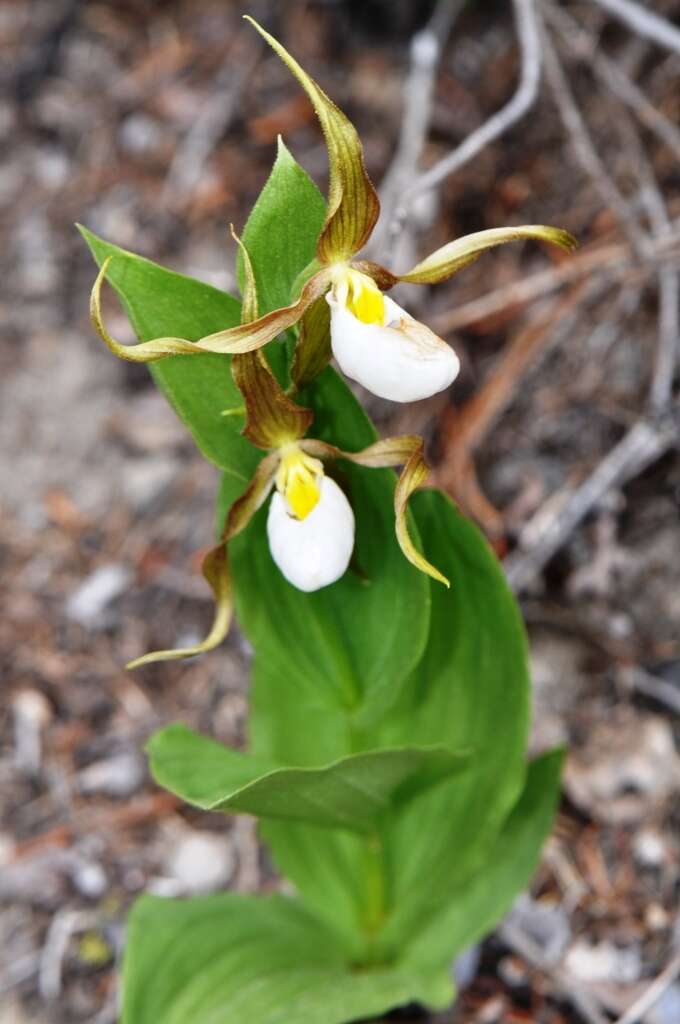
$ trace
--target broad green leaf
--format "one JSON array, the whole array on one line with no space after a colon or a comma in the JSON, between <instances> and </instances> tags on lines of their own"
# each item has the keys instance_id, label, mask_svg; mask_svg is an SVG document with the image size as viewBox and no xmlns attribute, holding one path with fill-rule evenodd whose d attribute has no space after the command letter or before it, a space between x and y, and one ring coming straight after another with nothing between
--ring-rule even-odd
<instances>
[{"instance_id":1,"label":"broad green leaf","mask_svg":"<svg viewBox=\"0 0 680 1024\"><path fill-rule=\"evenodd\" d=\"M392 1008L416 1000L438 1010L451 1002L454 993L448 973L380 966L370 969L353 969L348 953L334 933L303 909L297 901L278 896L267 898L227 894L184 900L169 900L145 895L136 904L131 914L123 975L123 1024L299 1024L343 1024L381 1014Z\"/></svg>"},{"instance_id":2,"label":"broad green leaf","mask_svg":"<svg viewBox=\"0 0 680 1024\"><path fill-rule=\"evenodd\" d=\"M166 334L180 336L192 340L240 323L240 303L233 297L206 284L173 272L104 241L85 228L80 229L99 266L108 256L112 257L108 279L119 295L138 338L143 341ZM237 416L222 416L224 410L242 407L242 399L232 379L229 356L205 354L198 356L169 358L153 366L152 371L155 380L191 433L197 445L206 457L233 477L237 487L243 488L261 455L240 435L244 418ZM100 343L93 336L92 345Z\"/></svg>"},{"instance_id":3,"label":"broad green leaf","mask_svg":"<svg viewBox=\"0 0 680 1024\"><path fill-rule=\"evenodd\" d=\"M237 752L176 723L155 734L148 743L152 774L158 783L192 804L206 810L249 813L259 817L306 822L372 834L389 808L396 804L404 804L418 794L464 769L468 757L439 747L373 751L350 756L318 768L280 767Z\"/></svg>"},{"instance_id":4,"label":"broad green leaf","mask_svg":"<svg viewBox=\"0 0 680 1024\"><path fill-rule=\"evenodd\" d=\"M384 933L385 944L398 948L410 941L447 900L478 871L524 784L529 702L529 685L525 634L517 606L496 559L480 532L437 491L424 491L414 497L413 506L427 556L453 581L450 591L433 584L431 628L428 645L411 681L401 689L399 702L382 724L378 745L443 744L452 750L466 746L474 750L470 772L424 795L416 807L406 808L393 822L384 839L394 868L391 884L394 907Z\"/></svg>"},{"instance_id":5,"label":"broad green leaf","mask_svg":"<svg viewBox=\"0 0 680 1024\"><path fill-rule=\"evenodd\" d=\"M301 270L312 260L326 210L325 200L307 174L294 159L280 138L277 155L272 171L250 214L242 235L242 240L249 254L254 267L260 315L285 306L291 301L292 287ZM243 290L243 260L239 253L238 264L239 281Z\"/></svg>"},{"instance_id":6,"label":"broad green leaf","mask_svg":"<svg viewBox=\"0 0 680 1024\"><path fill-rule=\"evenodd\" d=\"M410 964L443 964L489 932L510 908L517 895L526 887L536 868L543 845L551 829L560 788L561 751L557 750L538 758L529 765L525 787L520 798L493 844L484 862L468 882L458 888L441 911L407 948L404 961Z\"/></svg>"}]
</instances>

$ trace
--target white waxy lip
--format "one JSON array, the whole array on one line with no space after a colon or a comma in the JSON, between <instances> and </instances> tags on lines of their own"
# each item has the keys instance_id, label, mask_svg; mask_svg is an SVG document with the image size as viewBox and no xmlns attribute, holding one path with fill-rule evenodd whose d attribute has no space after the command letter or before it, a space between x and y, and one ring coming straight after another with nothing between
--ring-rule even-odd
<instances>
[{"instance_id":1,"label":"white waxy lip","mask_svg":"<svg viewBox=\"0 0 680 1024\"><path fill-rule=\"evenodd\" d=\"M273 494L268 512L267 531L270 549L274 561L286 579L297 588L306 592L314 591L331 584L340 578L348 567L354 544L354 515L345 494L333 479L323 475L320 481L320 498L313 510L302 521L290 515L284 498L277 490Z\"/></svg>"},{"instance_id":2,"label":"white waxy lip","mask_svg":"<svg viewBox=\"0 0 680 1024\"><path fill-rule=\"evenodd\" d=\"M415 320L391 299L385 295L385 325L363 323L330 291L326 297L331 309L331 341L333 353L342 372L379 397L398 402L408 402L427 398L447 388L457 376L461 363L452 348L424 325Z\"/></svg>"}]
</instances>

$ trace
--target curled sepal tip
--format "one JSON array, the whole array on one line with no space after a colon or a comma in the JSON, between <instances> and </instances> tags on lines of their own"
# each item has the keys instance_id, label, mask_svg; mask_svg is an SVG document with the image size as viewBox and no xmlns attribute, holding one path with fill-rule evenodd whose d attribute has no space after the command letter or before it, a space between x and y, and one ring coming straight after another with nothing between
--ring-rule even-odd
<instances>
[{"instance_id":1,"label":"curled sepal tip","mask_svg":"<svg viewBox=\"0 0 680 1024\"><path fill-rule=\"evenodd\" d=\"M104 324L101 309L101 287L107 273L112 256L103 262L92 289L90 305L90 314L94 328L112 352L120 358L134 362L146 363L177 355L199 355L204 352L224 354L238 354L257 350L298 321L308 307L326 291L330 282L330 272L322 269L306 283L298 299L292 304L264 315L253 321L206 336L194 342L178 338L159 338L129 346L123 345L115 341L108 332Z\"/></svg>"},{"instance_id":2,"label":"curled sepal tip","mask_svg":"<svg viewBox=\"0 0 680 1024\"><path fill-rule=\"evenodd\" d=\"M347 452L325 442L309 439L300 442L300 447L308 453L320 458L342 458L367 468L387 468L402 465L403 469L397 480L394 500L396 537L403 554L416 568L449 587L450 581L418 551L409 534L407 510L410 496L426 479L429 469L424 457L423 439L415 435L403 435L380 440L359 452Z\"/></svg>"},{"instance_id":3,"label":"curled sepal tip","mask_svg":"<svg viewBox=\"0 0 680 1024\"><path fill-rule=\"evenodd\" d=\"M487 249L516 240L527 239L541 240L556 245L566 251L571 252L577 247L577 240L565 230L542 225L524 225L520 226L485 230L467 235L448 243L434 252L407 272L399 277L400 281L424 284L435 284L448 278L474 261Z\"/></svg>"},{"instance_id":4,"label":"curled sepal tip","mask_svg":"<svg viewBox=\"0 0 680 1024\"><path fill-rule=\"evenodd\" d=\"M195 354L196 350L195 345L183 339L169 337L156 339L137 345L129 346L120 344L111 337L104 323L101 308L101 288L107 274L112 257L108 256L103 262L93 286L90 301L90 316L93 327L112 352L121 359L133 362L151 362L173 355Z\"/></svg>"},{"instance_id":5,"label":"curled sepal tip","mask_svg":"<svg viewBox=\"0 0 680 1024\"><path fill-rule=\"evenodd\" d=\"M269 34L252 18L246 15L247 19L285 63L307 93L320 122L327 146L329 162L329 188L327 216L319 240L317 253L321 262L326 264L348 259L363 247L370 235L379 215L380 207L378 197L365 169L362 145L356 130L348 119L276 39Z\"/></svg>"},{"instance_id":6,"label":"curled sepal tip","mask_svg":"<svg viewBox=\"0 0 680 1024\"><path fill-rule=\"evenodd\" d=\"M398 479L395 491L395 515L397 539L406 558L417 568L449 588L451 582L417 550L408 532L407 509L409 498L414 491L424 483L429 473L429 468L423 456L421 439L417 439L420 446L412 452Z\"/></svg>"},{"instance_id":7,"label":"curled sepal tip","mask_svg":"<svg viewBox=\"0 0 680 1024\"><path fill-rule=\"evenodd\" d=\"M228 634L231 622L233 606L231 584L226 547L223 543L207 552L202 564L202 573L212 590L215 600L215 610L213 623L209 633L201 643L184 648L177 648L152 652L147 654L128 663L126 668L130 670L156 662L183 659L207 652L219 646Z\"/></svg>"}]
</instances>

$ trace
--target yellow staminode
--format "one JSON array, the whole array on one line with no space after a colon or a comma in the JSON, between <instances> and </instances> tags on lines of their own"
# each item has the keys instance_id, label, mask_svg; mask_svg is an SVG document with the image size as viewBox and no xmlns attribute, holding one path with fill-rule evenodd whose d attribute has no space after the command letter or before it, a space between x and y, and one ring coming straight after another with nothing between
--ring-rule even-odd
<instances>
[{"instance_id":1,"label":"yellow staminode","mask_svg":"<svg viewBox=\"0 0 680 1024\"><path fill-rule=\"evenodd\" d=\"M348 292L347 301L347 307L358 319L367 324L384 324L385 306L383 294L371 278L367 275L355 270L348 270L347 275Z\"/></svg>"},{"instance_id":2,"label":"yellow staminode","mask_svg":"<svg viewBox=\"0 0 680 1024\"><path fill-rule=\"evenodd\" d=\"M320 461L307 455L296 445L290 445L282 454L276 480L277 489L285 498L290 513L300 520L304 520L316 506L320 498L320 481L323 474L323 466Z\"/></svg>"}]
</instances>

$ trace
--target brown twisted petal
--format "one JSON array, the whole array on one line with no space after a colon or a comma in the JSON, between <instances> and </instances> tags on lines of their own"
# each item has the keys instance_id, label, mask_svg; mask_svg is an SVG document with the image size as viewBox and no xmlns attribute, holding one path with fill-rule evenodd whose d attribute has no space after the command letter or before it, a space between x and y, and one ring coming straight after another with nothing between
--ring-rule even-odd
<instances>
[{"instance_id":1,"label":"brown twisted petal","mask_svg":"<svg viewBox=\"0 0 680 1024\"><path fill-rule=\"evenodd\" d=\"M452 241L437 250L406 273L398 276L398 281L426 284L433 284L445 280L464 267L475 261L485 250L514 240L531 239L546 241L570 252L576 248L578 243L574 237L562 229L540 225L525 225L521 226L493 229L477 232Z\"/></svg>"},{"instance_id":2,"label":"brown twisted petal","mask_svg":"<svg viewBox=\"0 0 680 1024\"><path fill-rule=\"evenodd\" d=\"M226 544L246 528L254 515L266 500L273 486L280 459L279 451L273 451L261 460L245 492L234 502L228 514L222 536L222 543Z\"/></svg>"},{"instance_id":3,"label":"brown twisted petal","mask_svg":"<svg viewBox=\"0 0 680 1024\"><path fill-rule=\"evenodd\" d=\"M233 356L231 367L234 381L244 397L246 421L242 434L256 446L268 450L302 437L314 419L311 410L300 407L286 395L272 371L263 352L258 350ZM242 253L245 279L243 291L242 314L242 323L258 319L257 289L252 264L246 248L236 234L232 224L231 232Z\"/></svg>"},{"instance_id":4,"label":"brown twisted petal","mask_svg":"<svg viewBox=\"0 0 680 1024\"><path fill-rule=\"evenodd\" d=\"M352 260L350 266L354 269L369 276L378 286L381 290L385 291L391 289L401 279L386 268L379 264L368 260Z\"/></svg>"},{"instance_id":5,"label":"brown twisted petal","mask_svg":"<svg viewBox=\"0 0 680 1024\"><path fill-rule=\"evenodd\" d=\"M327 146L329 162L329 189L327 214L317 247L317 254L322 263L327 264L348 259L366 243L378 218L380 207L378 197L365 169L362 145L355 128L348 119L275 38L270 35L253 19L246 15L246 19L251 23L285 63L306 91L320 122Z\"/></svg>"},{"instance_id":6,"label":"brown twisted petal","mask_svg":"<svg viewBox=\"0 0 680 1024\"><path fill-rule=\"evenodd\" d=\"M380 440L359 452L347 452L325 442L312 439L301 440L300 447L307 453L319 458L342 458L362 466L373 468L394 467L400 465L404 467L397 481L394 500L396 536L401 549L406 558L417 568L446 586L450 586L449 580L417 550L408 532L407 508L410 496L425 480L429 473L429 468L424 458L424 444L422 438L415 435L402 435Z\"/></svg>"},{"instance_id":7,"label":"brown twisted petal","mask_svg":"<svg viewBox=\"0 0 680 1024\"><path fill-rule=\"evenodd\" d=\"M160 338L130 346L120 344L111 337L105 327L101 312L101 287L112 257L108 257L103 263L93 286L90 305L91 318L94 328L114 354L127 361L147 363L175 355L197 355L205 351L223 354L234 354L252 351L260 348L298 321L309 306L326 291L330 284L330 272L324 268L307 281L298 299L290 305L273 311L251 322L209 335L194 342L177 338Z\"/></svg>"},{"instance_id":8,"label":"brown twisted petal","mask_svg":"<svg viewBox=\"0 0 680 1024\"><path fill-rule=\"evenodd\" d=\"M246 423L242 433L255 446L268 450L303 437L315 417L312 411L296 404L284 392L261 351L234 356L232 360L232 375L237 386L243 395L246 413Z\"/></svg>"},{"instance_id":9,"label":"brown twisted petal","mask_svg":"<svg viewBox=\"0 0 680 1024\"><path fill-rule=\"evenodd\" d=\"M296 390L301 390L321 373L329 363L332 355L330 337L330 307L323 296L314 302L306 311L300 321L299 335L295 349L291 369L291 377Z\"/></svg>"},{"instance_id":10,"label":"brown twisted petal","mask_svg":"<svg viewBox=\"0 0 680 1024\"><path fill-rule=\"evenodd\" d=\"M220 543L208 552L202 563L202 573L212 590L215 600L215 612L212 626L206 638L200 643L189 647L168 649L149 653L128 663L127 668L132 669L156 662L181 659L207 652L219 646L228 634L233 610L232 588L228 560L228 541L246 527L257 510L265 501L272 488L279 459L278 452L274 452L264 458L260 463L246 491L231 507Z\"/></svg>"}]
</instances>

